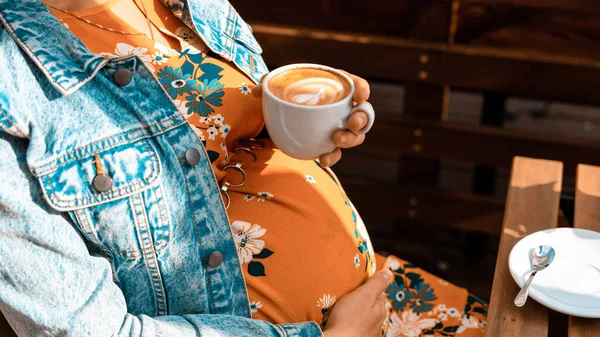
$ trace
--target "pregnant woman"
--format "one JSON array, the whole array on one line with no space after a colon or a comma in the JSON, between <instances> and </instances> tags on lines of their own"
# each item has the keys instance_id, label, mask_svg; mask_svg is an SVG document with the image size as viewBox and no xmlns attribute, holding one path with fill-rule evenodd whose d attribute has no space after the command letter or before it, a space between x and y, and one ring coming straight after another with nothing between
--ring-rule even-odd
<instances>
[{"instance_id":1,"label":"pregnant woman","mask_svg":"<svg viewBox=\"0 0 600 337\"><path fill-rule=\"evenodd\" d=\"M377 336L484 336L486 305L460 289L398 258L376 255L360 217L329 168L340 158L340 149L322 157L319 162L295 160L279 151L268 139L253 140L263 128L260 79L267 71L250 28L226 0L0 0L0 191L0 309L17 336L282 336L370 337ZM334 142L342 148L359 145L363 139L346 130L334 134ZM368 100L369 89L366 81L351 75L357 89L354 100L358 103ZM349 128L356 132L366 124L366 114L357 112L349 120Z\"/></svg>"}]
</instances>

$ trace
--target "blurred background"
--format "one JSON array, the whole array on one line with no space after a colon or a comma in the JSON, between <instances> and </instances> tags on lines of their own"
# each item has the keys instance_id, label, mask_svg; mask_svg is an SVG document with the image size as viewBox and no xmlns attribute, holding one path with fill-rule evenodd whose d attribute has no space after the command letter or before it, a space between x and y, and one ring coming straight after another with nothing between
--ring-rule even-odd
<instances>
[{"instance_id":1,"label":"blurred background","mask_svg":"<svg viewBox=\"0 0 600 337\"><path fill-rule=\"evenodd\" d=\"M335 169L366 223L376 250L397 255L470 290L486 300L490 295L511 162L515 155L564 161L565 176L561 204L561 221L566 223L572 220L575 167L577 163L600 164L600 114L597 90L600 86L600 3L596 0L370 0L266 0L258 1L230 0L252 29L264 49L263 56L270 68L297 62L313 62L338 67L368 79L372 88L371 101L377 112L377 121L362 147L346 151Z\"/></svg>"}]
</instances>

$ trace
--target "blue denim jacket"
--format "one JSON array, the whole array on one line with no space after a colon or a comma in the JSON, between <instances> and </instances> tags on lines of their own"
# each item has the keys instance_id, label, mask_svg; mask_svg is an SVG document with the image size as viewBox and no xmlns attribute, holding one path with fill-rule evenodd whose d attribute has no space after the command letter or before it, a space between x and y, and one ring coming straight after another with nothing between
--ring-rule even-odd
<instances>
[{"instance_id":1,"label":"blue denim jacket","mask_svg":"<svg viewBox=\"0 0 600 337\"><path fill-rule=\"evenodd\" d=\"M319 326L312 322L277 325L251 319L247 290L218 186L201 143L154 77L135 55L106 60L92 53L47 11L39 0L0 0L0 309L19 336L322 336ZM267 69L260 55L261 51L248 26L226 0L163 0L185 24L197 32L214 52L231 61L256 81ZM93 183L101 168L113 180L109 190L100 193ZM115 70L127 68L133 75L130 84L119 87L113 78ZM197 149L202 157L198 163L185 159L188 149ZM208 260L217 251L224 257L221 264L210 268Z\"/></svg>"}]
</instances>

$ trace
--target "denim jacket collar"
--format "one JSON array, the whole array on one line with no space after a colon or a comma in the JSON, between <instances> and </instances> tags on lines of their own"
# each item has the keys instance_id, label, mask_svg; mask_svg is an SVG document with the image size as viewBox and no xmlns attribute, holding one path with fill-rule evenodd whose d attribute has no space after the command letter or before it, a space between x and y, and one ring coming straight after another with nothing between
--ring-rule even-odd
<instances>
[{"instance_id":1,"label":"denim jacket collar","mask_svg":"<svg viewBox=\"0 0 600 337\"><path fill-rule=\"evenodd\" d=\"M8 32L30 58L41 70L45 74L56 89L63 94L68 94L75 91L92 78L95 74L106 62L102 56L91 53L66 27L59 23L40 0L23 0L19 1L5 0L0 0L0 20ZM35 12L35 16L30 14Z\"/></svg>"},{"instance_id":2,"label":"denim jacket collar","mask_svg":"<svg viewBox=\"0 0 600 337\"><path fill-rule=\"evenodd\" d=\"M55 18L40 0L0 0L0 22L24 51L46 76L57 90L64 95L74 92L91 79L108 62L102 56L92 53L86 46ZM259 55L262 51L252 36L250 28L226 1L218 0L161 0L179 18L199 35L210 49L227 60L232 61L256 82L267 69ZM249 51L240 56L235 53L236 42L244 45ZM36 13L34 17L31 13Z\"/></svg>"}]
</instances>

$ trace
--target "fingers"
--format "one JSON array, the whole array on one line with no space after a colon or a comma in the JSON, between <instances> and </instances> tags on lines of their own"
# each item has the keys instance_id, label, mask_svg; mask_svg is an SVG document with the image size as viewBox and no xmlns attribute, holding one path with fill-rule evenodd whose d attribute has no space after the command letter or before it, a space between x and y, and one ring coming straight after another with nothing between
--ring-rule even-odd
<instances>
[{"instance_id":1,"label":"fingers","mask_svg":"<svg viewBox=\"0 0 600 337\"><path fill-rule=\"evenodd\" d=\"M385 321L386 317L387 319L388 310L386 306L386 297L385 293L381 293L376 299L374 309L377 310L378 320L380 322L378 322L376 330L377 330L379 336L381 336L381 327Z\"/></svg>"},{"instance_id":2,"label":"fingers","mask_svg":"<svg viewBox=\"0 0 600 337\"><path fill-rule=\"evenodd\" d=\"M349 148L357 146L363 143L365 139L365 134L359 135L354 134L353 132L340 130L341 131L336 131L332 137L332 140L335 145L341 148Z\"/></svg>"},{"instance_id":3,"label":"fingers","mask_svg":"<svg viewBox=\"0 0 600 337\"><path fill-rule=\"evenodd\" d=\"M385 306L385 301L386 301L385 297L385 293L381 293L377 298L377 300L375 300L375 309L376 309L380 319L382 324L383 322L387 316L387 309Z\"/></svg>"},{"instance_id":4,"label":"fingers","mask_svg":"<svg viewBox=\"0 0 600 337\"><path fill-rule=\"evenodd\" d=\"M348 121L348 126L349 130L355 133L359 132L361 130L367 126L368 120L368 115L364 112L362 111L358 111L353 114L352 115Z\"/></svg>"},{"instance_id":5,"label":"fingers","mask_svg":"<svg viewBox=\"0 0 600 337\"><path fill-rule=\"evenodd\" d=\"M342 154L340 148L336 148L333 152L328 153L320 157L319 160L320 165L324 167L330 167L337 163L341 158Z\"/></svg>"},{"instance_id":6,"label":"fingers","mask_svg":"<svg viewBox=\"0 0 600 337\"><path fill-rule=\"evenodd\" d=\"M361 103L367 101L370 95L370 87L367 81L362 78L342 70L340 70L351 78L354 83L355 87L355 92L353 98L354 102Z\"/></svg>"},{"instance_id":7,"label":"fingers","mask_svg":"<svg viewBox=\"0 0 600 337\"><path fill-rule=\"evenodd\" d=\"M261 98L262 96L262 83L267 74L264 74L257 85L253 87L251 91L253 96L256 98Z\"/></svg>"},{"instance_id":8,"label":"fingers","mask_svg":"<svg viewBox=\"0 0 600 337\"><path fill-rule=\"evenodd\" d=\"M377 272L371 276L367 282L362 286L358 288L367 293L366 295L371 297L374 303L377 298L386 290L392 279L392 272L389 270L383 270Z\"/></svg>"},{"instance_id":9,"label":"fingers","mask_svg":"<svg viewBox=\"0 0 600 337\"><path fill-rule=\"evenodd\" d=\"M252 92L253 97L257 98L261 98L262 96L262 84L258 84L251 89L251 94Z\"/></svg>"},{"instance_id":10,"label":"fingers","mask_svg":"<svg viewBox=\"0 0 600 337\"><path fill-rule=\"evenodd\" d=\"M377 297L374 304L374 308L376 308L377 309L379 313L384 314L385 312L386 294L382 292Z\"/></svg>"}]
</instances>

